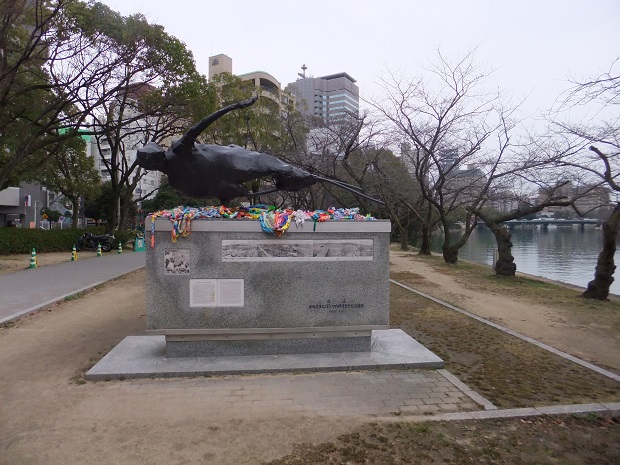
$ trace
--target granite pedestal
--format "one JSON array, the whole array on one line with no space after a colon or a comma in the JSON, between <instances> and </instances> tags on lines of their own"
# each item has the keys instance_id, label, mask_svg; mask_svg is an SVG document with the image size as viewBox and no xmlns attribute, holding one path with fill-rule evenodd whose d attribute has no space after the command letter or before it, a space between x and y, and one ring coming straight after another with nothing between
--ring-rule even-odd
<instances>
[{"instance_id":1,"label":"granite pedestal","mask_svg":"<svg viewBox=\"0 0 620 465\"><path fill-rule=\"evenodd\" d=\"M372 330L371 347L369 351L361 352L343 352L300 354L230 356L190 357L165 357L166 345L164 336L128 336L85 374L85 379L93 381L102 380L145 378L162 378L198 376L230 375L293 372L322 372L381 369L434 369L443 368L444 364L442 360L401 330Z\"/></svg>"},{"instance_id":2,"label":"granite pedestal","mask_svg":"<svg viewBox=\"0 0 620 465\"><path fill-rule=\"evenodd\" d=\"M147 329L149 334L166 336L166 357L195 357L370 352L372 330L389 329L389 221L335 221L292 226L279 238L262 232L259 221L220 219L191 221L191 236L170 242L172 224L167 220L155 220L155 248L147 247Z\"/></svg>"}]
</instances>

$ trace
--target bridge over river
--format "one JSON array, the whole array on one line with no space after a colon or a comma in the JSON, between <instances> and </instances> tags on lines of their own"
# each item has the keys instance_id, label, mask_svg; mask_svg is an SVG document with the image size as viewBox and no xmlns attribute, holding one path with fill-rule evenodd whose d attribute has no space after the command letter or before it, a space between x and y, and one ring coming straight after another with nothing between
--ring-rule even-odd
<instances>
[{"instance_id":1,"label":"bridge over river","mask_svg":"<svg viewBox=\"0 0 620 465\"><path fill-rule=\"evenodd\" d=\"M596 225L594 226L602 225L603 221L596 219L547 219L539 218L532 220L513 220L504 222L503 224L509 227L519 226L523 225L540 226L544 229L547 229L549 225L568 226L579 225L582 229L586 225Z\"/></svg>"}]
</instances>

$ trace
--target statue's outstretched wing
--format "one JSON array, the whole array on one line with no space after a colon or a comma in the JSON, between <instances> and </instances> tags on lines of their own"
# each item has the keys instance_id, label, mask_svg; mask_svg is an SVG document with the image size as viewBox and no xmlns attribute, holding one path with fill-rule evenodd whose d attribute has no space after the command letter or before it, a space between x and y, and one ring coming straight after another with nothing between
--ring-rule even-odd
<instances>
[{"instance_id":1,"label":"statue's outstretched wing","mask_svg":"<svg viewBox=\"0 0 620 465\"><path fill-rule=\"evenodd\" d=\"M258 97L255 96L250 98L223 108L213 113L191 127L183 137L178 141L183 145L187 147L192 147L200 133L205 130L208 126L227 113L234 110L249 107L257 101Z\"/></svg>"}]
</instances>

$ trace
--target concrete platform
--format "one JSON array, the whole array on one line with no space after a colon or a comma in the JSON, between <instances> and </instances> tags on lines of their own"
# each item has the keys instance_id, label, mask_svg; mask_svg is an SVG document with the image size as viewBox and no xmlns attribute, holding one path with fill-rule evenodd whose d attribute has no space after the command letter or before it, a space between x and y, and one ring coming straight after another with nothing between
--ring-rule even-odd
<instances>
[{"instance_id":1,"label":"concrete platform","mask_svg":"<svg viewBox=\"0 0 620 465\"><path fill-rule=\"evenodd\" d=\"M357 352L318 354L267 355L165 358L165 336L128 336L91 369L85 375L86 380L102 380L140 378L162 378L220 375L295 372L346 371L354 370L427 368L432 369L443 368L445 362L401 330L373 330L371 352Z\"/></svg>"}]
</instances>

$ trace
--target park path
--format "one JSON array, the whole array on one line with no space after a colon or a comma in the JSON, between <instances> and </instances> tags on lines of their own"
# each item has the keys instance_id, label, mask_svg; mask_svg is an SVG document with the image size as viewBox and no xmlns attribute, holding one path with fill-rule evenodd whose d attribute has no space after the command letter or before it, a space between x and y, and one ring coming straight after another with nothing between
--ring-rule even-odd
<instances>
[{"instance_id":1,"label":"park path","mask_svg":"<svg viewBox=\"0 0 620 465\"><path fill-rule=\"evenodd\" d=\"M109 253L94 259L69 261L32 269L27 269L7 274L0 275L0 324L8 322L77 293L89 289L107 281L126 274L145 266L145 252L127 252L121 254Z\"/></svg>"}]
</instances>

